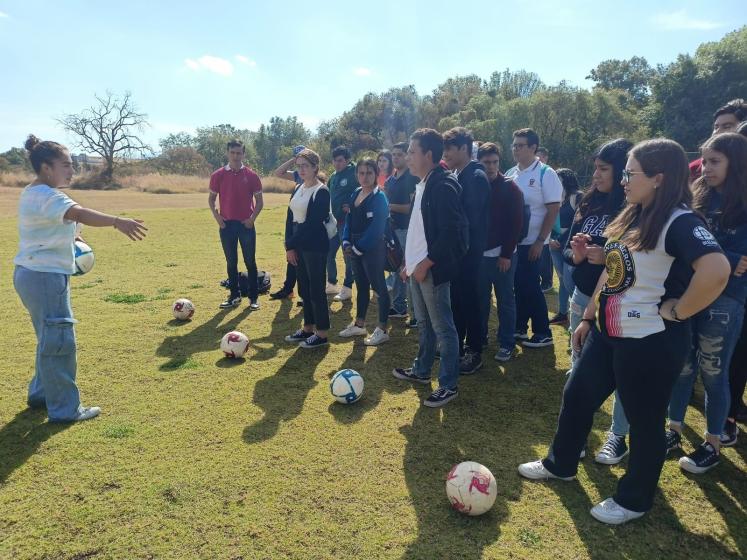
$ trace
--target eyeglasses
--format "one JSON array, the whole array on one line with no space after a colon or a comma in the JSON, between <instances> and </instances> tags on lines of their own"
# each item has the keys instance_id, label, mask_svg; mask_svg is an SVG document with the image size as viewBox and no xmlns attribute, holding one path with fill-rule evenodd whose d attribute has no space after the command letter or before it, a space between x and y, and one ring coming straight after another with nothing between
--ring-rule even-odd
<instances>
[{"instance_id":1,"label":"eyeglasses","mask_svg":"<svg viewBox=\"0 0 747 560\"><path fill-rule=\"evenodd\" d=\"M626 184L628 184L630 181L633 175L638 174L645 174L644 172L640 171L641 172L631 171L627 169L623 169L622 172L622 182Z\"/></svg>"},{"instance_id":2,"label":"eyeglasses","mask_svg":"<svg viewBox=\"0 0 747 560\"><path fill-rule=\"evenodd\" d=\"M526 143L518 144L515 143L511 145L511 149L513 150L517 150L520 148L528 146Z\"/></svg>"}]
</instances>

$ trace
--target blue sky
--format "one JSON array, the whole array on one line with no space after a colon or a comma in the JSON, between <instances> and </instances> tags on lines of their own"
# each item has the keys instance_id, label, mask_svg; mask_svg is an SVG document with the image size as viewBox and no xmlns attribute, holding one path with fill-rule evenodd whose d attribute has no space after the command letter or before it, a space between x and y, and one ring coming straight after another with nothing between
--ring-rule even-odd
<instances>
[{"instance_id":1,"label":"blue sky","mask_svg":"<svg viewBox=\"0 0 747 560\"><path fill-rule=\"evenodd\" d=\"M585 75L603 59L645 56L651 64L668 63L680 53L693 53L700 43L714 40L747 23L743 0L614 1L548 0L506 2L502 0L337 2L180 1L135 0L126 2L0 0L0 152L21 144L28 133L68 143L72 141L54 121L65 113L78 112L92 102L94 93L131 91L138 108L147 113L151 126L144 135L153 146L168 133L223 123L253 130L273 116L296 115L313 130L320 120L339 115L367 92L412 84L424 95L448 77L475 73L486 79L495 69L531 70L551 85L561 80L589 88Z\"/></svg>"}]
</instances>

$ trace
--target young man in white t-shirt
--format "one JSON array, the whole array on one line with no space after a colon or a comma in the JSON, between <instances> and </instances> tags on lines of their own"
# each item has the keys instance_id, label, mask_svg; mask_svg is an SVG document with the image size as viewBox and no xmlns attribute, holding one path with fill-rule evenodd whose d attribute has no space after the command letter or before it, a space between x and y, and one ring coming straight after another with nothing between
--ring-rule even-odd
<instances>
[{"instance_id":1,"label":"young man in white t-shirt","mask_svg":"<svg viewBox=\"0 0 747 560\"><path fill-rule=\"evenodd\" d=\"M530 216L527 236L519 242L515 286L517 314L516 337L521 340L524 347L534 348L551 346L553 342L549 324L547 304L541 289L539 269L541 256L544 246L549 242L549 236L558 213L563 191L561 183L554 170L540 161L536 154L539 143L539 137L533 129L525 128L513 132L512 153L517 165L507 171L505 176L513 180L520 188L524 196L524 205L528 206ZM533 334L531 338L527 335L528 323L531 318Z\"/></svg>"}]
</instances>

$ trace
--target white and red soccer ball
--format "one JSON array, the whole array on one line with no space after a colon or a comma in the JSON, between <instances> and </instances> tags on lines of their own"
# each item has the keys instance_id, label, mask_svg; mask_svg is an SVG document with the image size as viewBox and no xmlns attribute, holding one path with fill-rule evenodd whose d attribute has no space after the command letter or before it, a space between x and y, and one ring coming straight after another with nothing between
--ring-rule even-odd
<instances>
[{"instance_id":1,"label":"white and red soccer ball","mask_svg":"<svg viewBox=\"0 0 747 560\"><path fill-rule=\"evenodd\" d=\"M480 515L488 511L493 505L497 496L497 483L489 469L479 463L468 461L455 465L449 472L446 478L446 493L451 503L452 507L461 513L472 516Z\"/></svg>"},{"instance_id":2,"label":"white and red soccer ball","mask_svg":"<svg viewBox=\"0 0 747 560\"><path fill-rule=\"evenodd\" d=\"M191 301L185 298L180 298L175 301L172 307L172 312L176 320L187 320L191 319L195 312L195 308Z\"/></svg>"},{"instance_id":3,"label":"white and red soccer ball","mask_svg":"<svg viewBox=\"0 0 747 560\"><path fill-rule=\"evenodd\" d=\"M223 336L221 340L220 347L226 357L233 358L241 358L246 352L249 346L249 340L246 335L238 331L231 331Z\"/></svg>"}]
</instances>

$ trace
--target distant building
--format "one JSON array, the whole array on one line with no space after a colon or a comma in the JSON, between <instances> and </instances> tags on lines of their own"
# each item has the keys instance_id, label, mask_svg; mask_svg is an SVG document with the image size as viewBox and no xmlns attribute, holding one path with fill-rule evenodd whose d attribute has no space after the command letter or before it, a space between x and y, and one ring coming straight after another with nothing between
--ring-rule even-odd
<instances>
[{"instance_id":1,"label":"distant building","mask_svg":"<svg viewBox=\"0 0 747 560\"><path fill-rule=\"evenodd\" d=\"M93 167L100 167L104 165L104 159L100 156L94 156L86 154L74 154L70 156L76 169L89 169Z\"/></svg>"}]
</instances>

